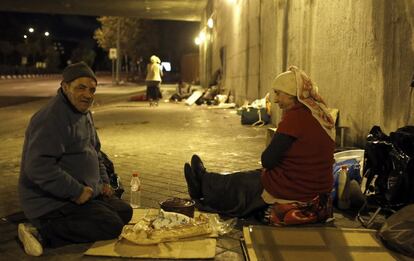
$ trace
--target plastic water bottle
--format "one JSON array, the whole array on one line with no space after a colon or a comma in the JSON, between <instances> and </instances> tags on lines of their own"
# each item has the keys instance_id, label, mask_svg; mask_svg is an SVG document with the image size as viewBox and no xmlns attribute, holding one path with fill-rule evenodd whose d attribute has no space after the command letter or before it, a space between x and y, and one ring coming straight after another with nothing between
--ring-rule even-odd
<instances>
[{"instance_id":1,"label":"plastic water bottle","mask_svg":"<svg viewBox=\"0 0 414 261\"><path fill-rule=\"evenodd\" d=\"M138 173L136 171L132 176L130 186L131 184L130 197L130 204L132 208L139 208L141 205L141 184Z\"/></svg>"},{"instance_id":2,"label":"plastic water bottle","mask_svg":"<svg viewBox=\"0 0 414 261\"><path fill-rule=\"evenodd\" d=\"M337 196L338 202L338 208L343 210L348 209L349 209L350 205L349 181L348 172L348 168L346 165L342 166L341 165L341 169L339 173L338 182L338 187L337 192L338 198Z\"/></svg>"}]
</instances>

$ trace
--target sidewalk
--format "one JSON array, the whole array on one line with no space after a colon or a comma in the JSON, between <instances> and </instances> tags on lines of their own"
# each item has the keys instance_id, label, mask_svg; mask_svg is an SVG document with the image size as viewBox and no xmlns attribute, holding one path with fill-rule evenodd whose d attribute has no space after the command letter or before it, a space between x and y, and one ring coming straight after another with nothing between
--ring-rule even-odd
<instances>
[{"instance_id":1,"label":"sidewalk","mask_svg":"<svg viewBox=\"0 0 414 261\"><path fill-rule=\"evenodd\" d=\"M260 153L264 148L266 127L254 128L240 125L240 118L234 109L210 109L205 106L187 106L182 103L160 103L159 107L149 107L148 102L128 102L129 97L145 89L141 86L108 86L99 90L93 115L103 149L112 159L126 189L123 198L128 200L130 175L137 170L140 174L143 185L142 202L144 207L158 208L158 202L169 197L188 197L183 171L183 166L195 152L200 155L208 169L214 171L232 171L259 167ZM0 217L9 216L9 221L2 219L0 225L0 232L3 238L0 247L0 251L6 260L29 260L16 239L16 222L22 215L12 215L21 211L17 195L17 183L24 132L30 117L47 99L43 99L33 102L4 108L0 108L0 118L3 127L0 128L0 137L3 142L0 151L0 175L3 181L0 185ZM241 235L241 231L235 230L219 240L216 252L216 260L243 260L238 240ZM46 249L44 256L35 260L78 260L83 259L92 260L101 258L82 257L82 254L91 244L81 244L55 249ZM164 89L174 90L174 86L163 86Z\"/></svg>"},{"instance_id":2,"label":"sidewalk","mask_svg":"<svg viewBox=\"0 0 414 261\"><path fill-rule=\"evenodd\" d=\"M128 102L130 97L145 90L144 86L117 86L108 85L100 87L93 110L94 120L102 145L102 150L106 152L115 164L115 169L121 178L126 190L123 196L125 200L129 199L129 182L132 172L139 171L143 186L142 197L143 208L158 208L158 202L169 197L188 197L183 171L184 163L190 161L191 156L195 153L201 156L207 169L211 171L224 172L259 168L260 154L264 148L267 126L256 128L241 125L239 116L234 109L213 109L207 106L187 106L182 103L174 103L160 102L159 107L149 107L147 102ZM0 220L0 233L2 237L0 245L0 253L5 260L121 260L118 258L89 257L82 255L92 244L72 245L56 249L46 249L43 257L37 258L26 256L17 239L17 224L22 217L17 194L17 183L24 132L30 117L48 99L42 99L33 102L10 107L0 108L0 138L3 142L0 151L0 217L7 217ZM244 260L239 242L242 224L253 220L239 220L238 226L226 235L218 238L215 260ZM354 220L354 216L345 216L341 213L335 213L335 227L361 228L360 224ZM164 85L163 90L174 91L174 86ZM137 260L124 258L122 260Z\"/></svg>"}]
</instances>

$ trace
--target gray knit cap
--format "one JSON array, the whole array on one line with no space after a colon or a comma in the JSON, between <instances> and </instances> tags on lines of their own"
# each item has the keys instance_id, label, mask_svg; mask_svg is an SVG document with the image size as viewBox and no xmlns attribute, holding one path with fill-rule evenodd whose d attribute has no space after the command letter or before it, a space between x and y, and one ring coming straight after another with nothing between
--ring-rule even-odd
<instances>
[{"instance_id":1,"label":"gray knit cap","mask_svg":"<svg viewBox=\"0 0 414 261\"><path fill-rule=\"evenodd\" d=\"M83 77L88 77L94 79L96 83L97 82L96 77L94 73L90 67L84 62L81 62L77 63L71 64L64 69L62 74L63 78L63 82L70 82L78 78Z\"/></svg>"}]
</instances>

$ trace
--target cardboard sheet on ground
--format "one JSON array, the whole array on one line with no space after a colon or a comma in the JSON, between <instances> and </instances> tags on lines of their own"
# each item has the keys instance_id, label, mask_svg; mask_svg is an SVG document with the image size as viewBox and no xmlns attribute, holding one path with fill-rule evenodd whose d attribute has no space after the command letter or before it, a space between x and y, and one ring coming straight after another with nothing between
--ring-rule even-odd
<instances>
[{"instance_id":1,"label":"cardboard sheet on ground","mask_svg":"<svg viewBox=\"0 0 414 261\"><path fill-rule=\"evenodd\" d=\"M203 91L202 91L196 90L198 91L194 91L190 97L185 101L185 104L190 105L194 104L203 94Z\"/></svg>"},{"instance_id":2,"label":"cardboard sheet on ground","mask_svg":"<svg viewBox=\"0 0 414 261\"><path fill-rule=\"evenodd\" d=\"M94 256L128 257L129 258L147 258L184 259L201 259L214 258L216 247L216 234L202 237L194 237L172 242L167 242L155 245L144 246L135 244L123 239L119 241L117 239L97 242L92 245L84 254ZM158 215L159 211L158 209L135 209L130 223L134 224L143 217L150 217ZM196 216L199 213L195 213Z\"/></svg>"},{"instance_id":3,"label":"cardboard sheet on ground","mask_svg":"<svg viewBox=\"0 0 414 261\"><path fill-rule=\"evenodd\" d=\"M396 260L375 236L376 231L363 229L344 229L328 227L316 227L312 228L306 227L278 227L256 226L243 227L243 232L245 253L251 261L259 260L263 261L272 260L287 260L291 261L302 260L321 260L328 261L332 260L379 261Z\"/></svg>"}]
</instances>

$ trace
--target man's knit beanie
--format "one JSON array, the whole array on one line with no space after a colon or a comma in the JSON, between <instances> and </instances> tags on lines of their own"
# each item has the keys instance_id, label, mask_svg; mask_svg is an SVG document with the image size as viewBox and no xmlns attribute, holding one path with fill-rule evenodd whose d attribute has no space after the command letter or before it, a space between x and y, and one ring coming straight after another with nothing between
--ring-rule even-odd
<instances>
[{"instance_id":1,"label":"man's knit beanie","mask_svg":"<svg viewBox=\"0 0 414 261\"><path fill-rule=\"evenodd\" d=\"M62 74L63 78L62 82L70 82L78 78L83 77L88 77L94 79L96 83L97 81L96 77L95 75L91 68L84 62L78 62L80 63L76 63L68 65L64 70Z\"/></svg>"}]
</instances>

